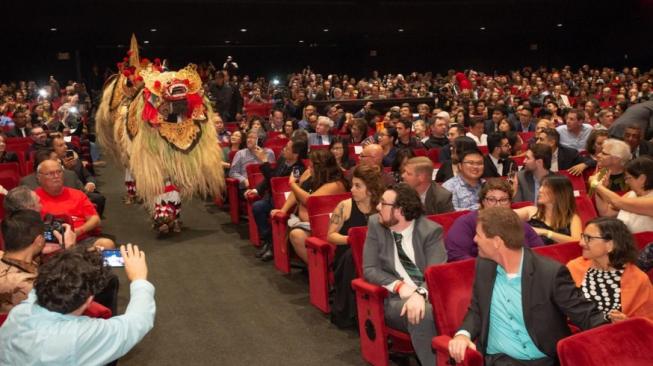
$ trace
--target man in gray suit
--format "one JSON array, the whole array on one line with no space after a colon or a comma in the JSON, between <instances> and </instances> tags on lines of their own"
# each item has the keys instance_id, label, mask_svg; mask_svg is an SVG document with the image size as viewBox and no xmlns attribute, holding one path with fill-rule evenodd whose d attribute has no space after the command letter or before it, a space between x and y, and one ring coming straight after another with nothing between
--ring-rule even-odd
<instances>
[{"instance_id":1,"label":"man in gray suit","mask_svg":"<svg viewBox=\"0 0 653 366\"><path fill-rule=\"evenodd\" d=\"M329 145L331 141L332 137L329 132L334 125L334 121L329 118L324 116L319 116L317 124L315 133L309 133L308 140L309 148L313 145Z\"/></svg>"},{"instance_id":2,"label":"man in gray suit","mask_svg":"<svg viewBox=\"0 0 653 366\"><path fill-rule=\"evenodd\" d=\"M550 170L552 157L552 151L550 146L545 144L538 143L533 145L527 150L524 162L524 168L518 173L517 178L513 183L514 194L513 202L531 201L536 205L541 180L546 176L550 174Z\"/></svg>"},{"instance_id":3,"label":"man in gray suit","mask_svg":"<svg viewBox=\"0 0 653 366\"><path fill-rule=\"evenodd\" d=\"M425 209L425 215L439 214L454 211L452 200L452 193L441 187L433 181L433 163L429 158L421 156L409 159L406 163L402 177L403 181L416 190Z\"/></svg>"},{"instance_id":4,"label":"man in gray suit","mask_svg":"<svg viewBox=\"0 0 653 366\"><path fill-rule=\"evenodd\" d=\"M424 286L424 272L428 266L446 262L446 254L443 243L443 228L423 215L423 206L416 191L403 182L385 191L377 207L378 214L371 216L368 221L368 232L364 248L363 259L364 279L385 288L391 293L385 302L385 321L392 328L409 332L412 344L422 365L435 365L435 359L431 346L431 340L436 334L431 305L427 303L428 293Z\"/></svg>"},{"instance_id":5,"label":"man in gray suit","mask_svg":"<svg viewBox=\"0 0 653 366\"><path fill-rule=\"evenodd\" d=\"M73 171L68 170L64 170L63 180L64 178L64 186L78 190L84 190L84 186ZM38 150L35 156L34 170L35 172L40 163L46 160L58 160L54 151L47 149L49 150ZM19 185L26 186L32 190L38 189L39 185L36 174L35 173L22 177Z\"/></svg>"}]
</instances>

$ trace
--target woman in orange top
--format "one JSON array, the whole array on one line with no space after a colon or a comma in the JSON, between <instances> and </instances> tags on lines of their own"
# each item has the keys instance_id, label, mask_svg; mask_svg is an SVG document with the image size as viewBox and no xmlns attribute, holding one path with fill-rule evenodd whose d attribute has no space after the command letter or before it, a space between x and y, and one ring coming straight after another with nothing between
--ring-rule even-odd
<instances>
[{"instance_id":1,"label":"woman in orange top","mask_svg":"<svg viewBox=\"0 0 653 366\"><path fill-rule=\"evenodd\" d=\"M587 299L596 303L599 310L603 311L607 319L615 322L634 317L644 317L653 320L653 287L647 275L638 268L634 263L637 257L637 249L632 235L624 223L618 219L605 217L601 217L590 221L586 227L579 243L582 248L582 256L570 261L567 265L576 284Z\"/></svg>"}]
</instances>

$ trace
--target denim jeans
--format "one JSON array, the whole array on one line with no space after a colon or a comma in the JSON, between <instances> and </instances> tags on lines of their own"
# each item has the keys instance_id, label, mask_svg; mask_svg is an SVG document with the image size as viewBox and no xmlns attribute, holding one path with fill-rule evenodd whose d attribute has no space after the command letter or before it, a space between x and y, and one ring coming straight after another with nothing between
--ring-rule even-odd
<instances>
[{"instance_id":1,"label":"denim jeans","mask_svg":"<svg viewBox=\"0 0 653 366\"><path fill-rule=\"evenodd\" d=\"M253 215L257 225L260 239L269 243L272 240L271 233L270 213L274 207L269 199L264 198L253 203L252 206Z\"/></svg>"}]
</instances>

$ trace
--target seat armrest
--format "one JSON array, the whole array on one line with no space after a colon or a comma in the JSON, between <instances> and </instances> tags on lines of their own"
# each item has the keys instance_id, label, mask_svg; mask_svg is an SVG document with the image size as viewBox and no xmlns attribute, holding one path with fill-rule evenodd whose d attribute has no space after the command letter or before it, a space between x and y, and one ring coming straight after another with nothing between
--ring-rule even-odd
<instances>
[{"instance_id":1,"label":"seat armrest","mask_svg":"<svg viewBox=\"0 0 653 366\"><path fill-rule=\"evenodd\" d=\"M384 287L372 284L360 278L358 278L352 281L352 287L356 292L360 292L364 294L381 300L385 299L388 295L388 291Z\"/></svg>"},{"instance_id":2,"label":"seat armrest","mask_svg":"<svg viewBox=\"0 0 653 366\"><path fill-rule=\"evenodd\" d=\"M305 240L305 244L307 248L312 249L313 249L318 252L325 253L323 254L328 254L331 249L333 245L328 242L325 240L312 236Z\"/></svg>"},{"instance_id":3,"label":"seat armrest","mask_svg":"<svg viewBox=\"0 0 653 366\"><path fill-rule=\"evenodd\" d=\"M254 193L250 193L246 195L247 202L251 204L252 203L257 201L261 199L261 198L258 194Z\"/></svg>"},{"instance_id":4,"label":"seat armrest","mask_svg":"<svg viewBox=\"0 0 653 366\"><path fill-rule=\"evenodd\" d=\"M440 335L432 338L432 348L436 354L437 361L447 361L450 359L448 345L453 338L447 335ZM481 353L476 350L469 348L467 348L464 361L458 365L479 366L483 366L484 362L484 359ZM453 362L453 359L450 360Z\"/></svg>"},{"instance_id":5,"label":"seat armrest","mask_svg":"<svg viewBox=\"0 0 653 366\"><path fill-rule=\"evenodd\" d=\"M276 212L275 214L271 216L272 221L283 222L285 223L288 220L289 216L287 213L280 212Z\"/></svg>"}]
</instances>

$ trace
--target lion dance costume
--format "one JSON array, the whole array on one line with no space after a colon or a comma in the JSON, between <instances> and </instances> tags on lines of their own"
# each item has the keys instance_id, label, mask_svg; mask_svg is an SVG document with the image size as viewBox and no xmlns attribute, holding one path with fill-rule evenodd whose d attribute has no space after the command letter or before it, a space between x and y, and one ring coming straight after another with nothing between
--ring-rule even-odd
<instances>
[{"instance_id":1,"label":"lion dance costume","mask_svg":"<svg viewBox=\"0 0 653 366\"><path fill-rule=\"evenodd\" d=\"M118 65L120 73L108 79L103 90L102 100L96 115L98 139L101 145L110 151L125 168L126 202L130 203L141 198L152 213L155 229L161 233L180 230L181 224L179 218L182 199L191 197L195 194L220 196L225 187L221 153L214 124L210 122L213 113L207 99L203 97L201 78L192 64L178 71L165 71L157 58L154 62L139 58L137 40L132 36L131 46L127 57Z\"/></svg>"}]
</instances>

